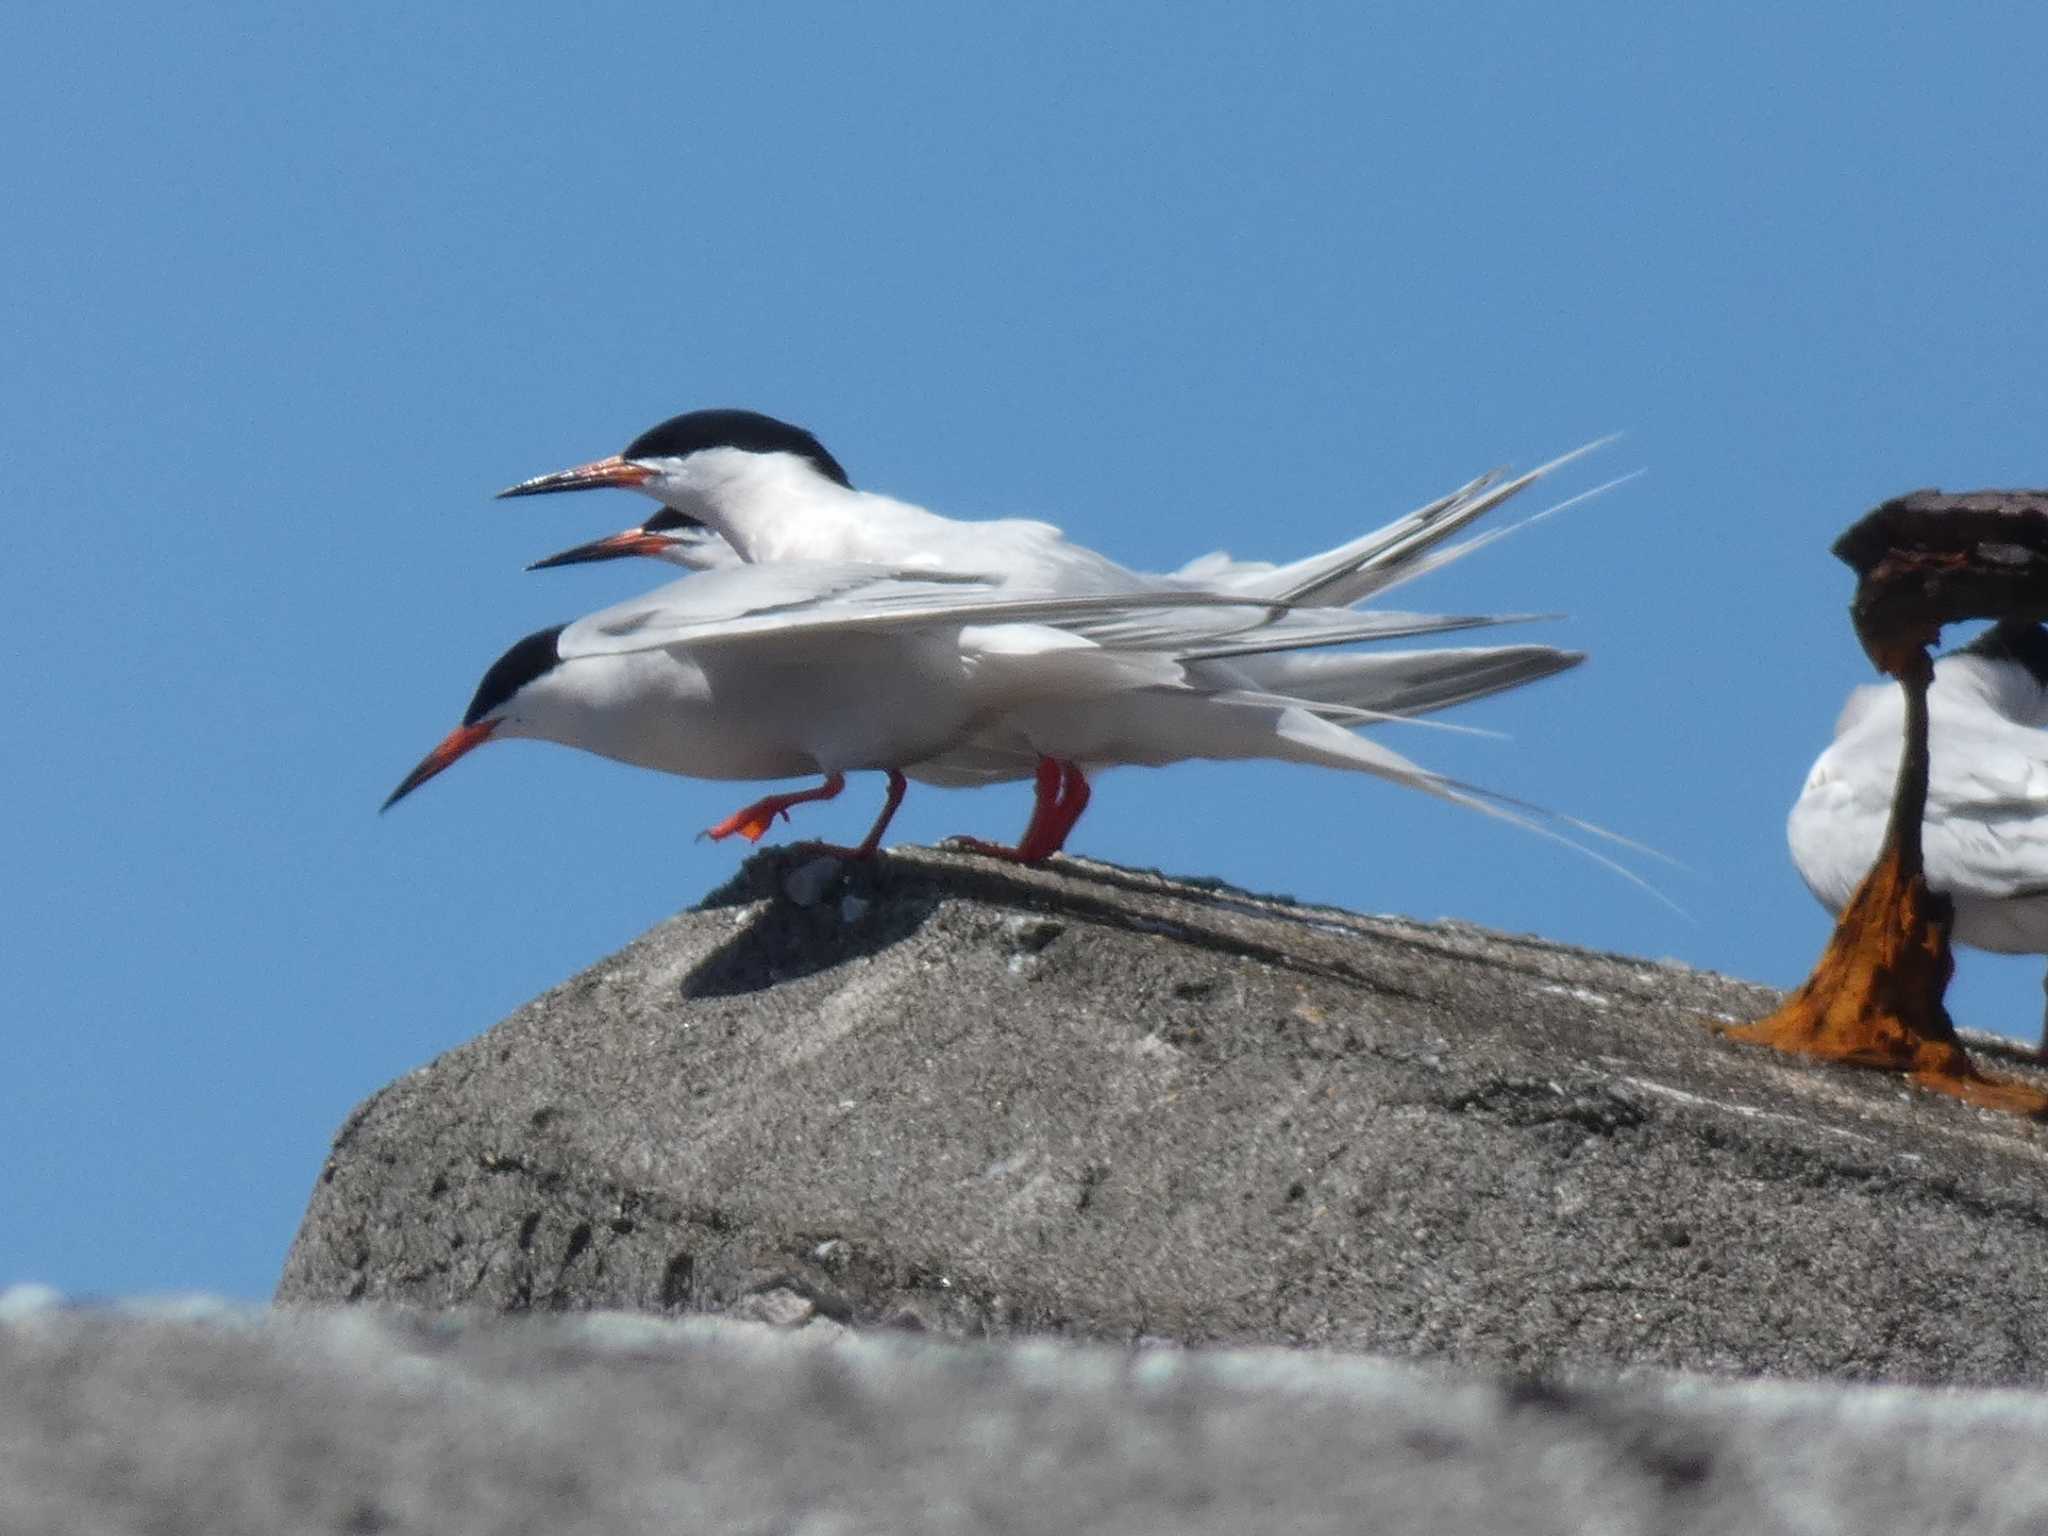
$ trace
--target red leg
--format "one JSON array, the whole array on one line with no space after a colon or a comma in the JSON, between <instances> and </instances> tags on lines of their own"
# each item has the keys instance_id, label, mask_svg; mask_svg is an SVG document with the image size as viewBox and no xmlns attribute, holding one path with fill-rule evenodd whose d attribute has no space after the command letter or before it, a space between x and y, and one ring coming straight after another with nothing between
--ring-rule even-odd
<instances>
[{"instance_id":1,"label":"red leg","mask_svg":"<svg viewBox=\"0 0 2048 1536\"><path fill-rule=\"evenodd\" d=\"M1076 765L1047 757L1039 760L1036 776L1034 810L1021 841L1014 847L964 837L951 840L955 845L988 856L1029 864L1039 864L1059 849L1087 802L1090 790Z\"/></svg>"},{"instance_id":2,"label":"red leg","mask_svg":"<svg viewBox=\"0 0 2048 1536\"><path fill-rule=\"evenodd\" d=\"M1042 830L1055 811L1062 778L1060 762L1049 757L1040 757L1035 772L1033 810L1022 841L1017 847L991 843L981 839L964 836L948 839L952 845L991 857L1016 860L1021 850L1042 835Z\"/></svg>"},{"instance_id":3,"label":"red leg","mask_svg":"<svg viewBox=\"0 0 2048 1536\"><path fill-rule=\"evenodd\" d=\"M1044 840L1059 815L1059 803L1064 781L1064 764L1054 758L1042 757L1037 766L1034 781L1034 806L1019 848L1034 847Z\"/></svg>"},{"instance_id":4,"label":"red leg","mask_svg":"<svg viewBox=\"0 0 2048 1536\"><path fill-rule=\"evenodd\" d=\"M1062 765L1061 797L1056 812L1057 820L1049 832L1046 845L1036 862L1060 851L1089 803L1092 792L1080 768L1069 761Z\"/></svg>"},{"instance_id":5,"label":"red leg","mask_svg":"<svg viewBox=\"0 0 2048 1536\"><path fill-rule=\"evenodd\" d=\"M794 805L835 798L841 791L845 782L842 774L834 771L816 788L805 791L767 796L747 806L705 831L702 836L718 841L736 834L756 843L771 827L776 816L780 815L787 819L787 809Z\"/></svg>"},{"instance_id":6,"label":"red leg","mask_svg":"<svg viewBox=\"0 0 2048 1536\"><path fill-rule=\"evenodd\" d=\"M861 843L851 848L833 844L820 844L814 845L823 853L849 859L860 860L872 857L878 848L882 836L901 803L907 789L907 781L902 772L892 769L888 771L888 785L884 803L880 814Z\"/></svg>"}]
</instances>

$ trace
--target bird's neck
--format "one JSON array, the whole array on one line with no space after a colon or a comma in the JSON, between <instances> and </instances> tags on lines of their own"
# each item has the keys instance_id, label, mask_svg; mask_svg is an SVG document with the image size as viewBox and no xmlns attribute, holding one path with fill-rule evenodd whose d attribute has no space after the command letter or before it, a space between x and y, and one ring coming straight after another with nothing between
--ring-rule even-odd
<instances>
[{"instance_id":1,"label":"bird's neck","mask_svg":"<svg viewBox=\"0 0 2048 1536\"><path fill-rule=\"evenodd\" d=\"M872 532L862 504L873 499L838 485L794 460L766 459L746 464L695 487L691 505L677 508L715 530L747 561L756 563L797 559L866 559L874 556L861 550Z\"/></svg>"}]
</instances>

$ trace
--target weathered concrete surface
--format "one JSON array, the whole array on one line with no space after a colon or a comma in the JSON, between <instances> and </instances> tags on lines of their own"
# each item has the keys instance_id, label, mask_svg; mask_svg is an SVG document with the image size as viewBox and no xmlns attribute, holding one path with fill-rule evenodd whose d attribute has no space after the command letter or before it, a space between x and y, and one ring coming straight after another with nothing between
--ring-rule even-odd
<instances>
[{"instance_id":1,"label":"weathered concrete surface","mask_svg":"<svg viewBox=\"0 0 2048 1536\"><path fill-rule=\"evenodd\" d=\"M1706 1021L1753 1017L1774 995L1716 976L1459 927L1350 916L1086 864L1022 872L961 855L896 852L803 909L777 893L797 861L757 858L728 889L365 1103L343 1127L287 1263L279 1298L524 1308L613 1307L910 1324L947 1332L1314 1345L1529 1371L1645 1366L1968 1383L2039 1383L2048 1369L2048 1183L2043 1128L1913 1092L1879 1075L1811 1066L1716 1038Z\"/></svg>"},{"instance_id":2,"label":"weathered concrete surface","mask_svg":"<svg viewBox=\"0 0 2048 1536\"><path fill-rule=\"evenodd\" d=\"M202 1325L49 1310L0 1325L0 1531L271 1536L308 1532L435 1536L661 1532L1331 1532L1588 1533L2037 1532L2048 1527L2048 1409L2035 1394L1663 1382L1569 1388L1449 1377L1398 1364L1275 1352L1136 1351L1049 1345L953 1347L886 1335L818 1342L753 1325L601 1315L580 1319L411 1319L363 1308Z\"/></svg>"}]
</instances>

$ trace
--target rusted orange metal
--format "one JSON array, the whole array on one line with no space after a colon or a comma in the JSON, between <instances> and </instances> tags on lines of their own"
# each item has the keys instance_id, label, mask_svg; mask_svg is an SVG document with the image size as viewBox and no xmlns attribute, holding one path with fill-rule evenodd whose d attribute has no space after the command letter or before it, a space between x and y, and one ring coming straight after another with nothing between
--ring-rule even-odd
<instances>
[{"instance_id":1,"label":"rusted orange metal","mask_svg":"<svg viewBox=\"0 0 2048 1536\"><path fill-rule=\"evenodd\" d=\"M1954 496L1923 490L1886 502L1845 531L1833 550L1860 578L1850 614L1860 641L1879 670L1899 680L1907 695L1905 745L1884 848L1872 870L1843 911L1829 943L1809 979L1767 1018L1725 1031L1731 1037L1806 1056L1902 1073L1920 1085L1988 1108L2048 1119L2048 1092L1978 1071L1957 1038L1942 999L1952 972L1950 902L1925 884L1921 843L1929 770L1927 692L1933 674L1929 651L1946 623L1975 618L2048 620L2048 491L1973 492Z\"/></svg>"}]
</instances>

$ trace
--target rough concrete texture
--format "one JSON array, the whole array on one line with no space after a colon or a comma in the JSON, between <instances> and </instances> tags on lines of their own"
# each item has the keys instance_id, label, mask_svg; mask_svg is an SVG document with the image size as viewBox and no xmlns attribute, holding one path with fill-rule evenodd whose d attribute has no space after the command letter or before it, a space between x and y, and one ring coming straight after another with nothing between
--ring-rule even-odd
<instances>
[{"instance_id":1,"label":"rough concrete texture","mask_svg":"<svg viewBox=\"0 0 2048 1536\"><path fill-rule=\"evenodd\" d=\"M287 1263L279 1299L527 1309L617 1308L912 1326L952 1334L1312 1345L1538 1373L1634 1368L2037 1385L2048 1365L2048 1193L2041 1127L1907 1090L1882 1075L1810 1065L1717 1038L1709 1023L1756 1016L1775 995L1710 974L1445 924L1361 917L1085 863L1024 871L965 856L907 849L788 897L785 886L821 883L797 854L755 858L728 888L364 1104L342 1128Z\"/></svg>"},{"instance_id":2,"label":"rough concrete texture","mask_svg":"<svg viewBox=\"0 0 2048 1536\"><path fill-rule=\"evenodd\" d=\"M490 1536L571 1533L1229 1532L1689 1533L2036 1532L2048 1528L2048 1408L2033 1394L1666 1382L1574 1387L1459 1379L1406 1365L1278 1352L1137 1351L1052 1345L950 1347L889 1335L818 1340L751 1325L600 1314L581 1319L425 1319L352 1308L203 1324L48 1310L0 1323L0 1531L279 1536L300 1532Z\"/></svg>"}]
</instances>

